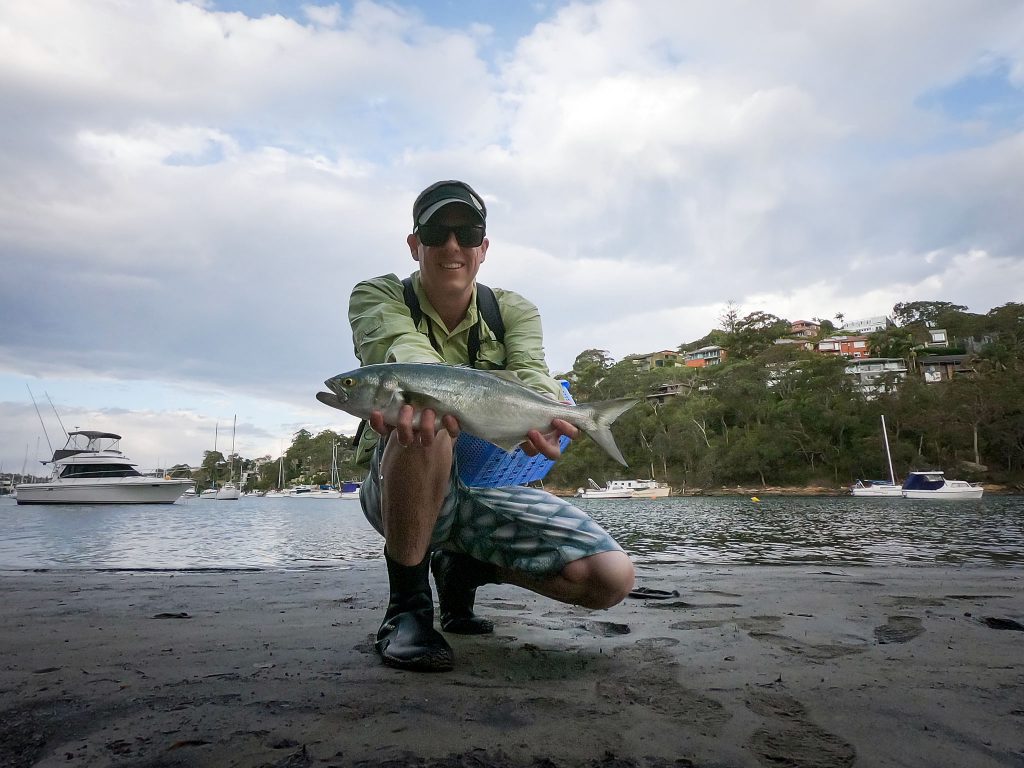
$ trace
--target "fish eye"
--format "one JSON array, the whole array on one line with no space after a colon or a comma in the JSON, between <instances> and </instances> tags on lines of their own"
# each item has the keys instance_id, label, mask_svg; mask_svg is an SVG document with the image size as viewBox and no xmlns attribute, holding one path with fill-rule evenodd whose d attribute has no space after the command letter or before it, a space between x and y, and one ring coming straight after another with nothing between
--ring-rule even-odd
<instances>
[{"instance_id":1,"label":"fish eye","mask_svg":"<svg viewBox=\"0 0 1024 768\"><path fill-rule=\"evenodd\" d=\"M356 381L353 377L347 377L342 381L342 385L347 388L355 387Z\"/></svg>"}]
</instances>

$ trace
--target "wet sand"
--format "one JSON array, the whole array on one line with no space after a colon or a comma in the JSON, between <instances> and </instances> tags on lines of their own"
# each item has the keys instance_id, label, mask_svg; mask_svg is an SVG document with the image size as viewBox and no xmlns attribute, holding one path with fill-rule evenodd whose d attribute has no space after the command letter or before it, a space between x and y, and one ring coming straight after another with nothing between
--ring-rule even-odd
<instances>
[{"instance_id":1,"label":"wet sand","mask_svg":"<svg viewBox=\"0 0 1024 768\"><path fill-rule=\"evenodd\" d=\"M383 562L368 562L348 570L289 572L0 572L0 766L277 766L453 766L655 768L686 766L1024 766L1024 631L1024 570L990 568L640 567L638 586L680 592L678 598L630 600L608 611L591 612L566 606L504 585L481 588L478 611L497 620L495 636L449 638L456 652L455 672L429 675L405 673L380 666L370 644L386 599Z\"/></svg>"}]
</instances>

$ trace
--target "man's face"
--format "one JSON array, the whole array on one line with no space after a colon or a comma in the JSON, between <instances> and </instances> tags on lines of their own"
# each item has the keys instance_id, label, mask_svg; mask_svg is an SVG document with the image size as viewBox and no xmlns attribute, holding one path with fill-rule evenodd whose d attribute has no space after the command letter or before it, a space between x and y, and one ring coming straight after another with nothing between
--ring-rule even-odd
<instances>
[{"instance_id":1,"label":"man's face","mask_svg":"<svg viewBox=\"0 0 1024 768\"><path fill-rule=\"evenodd\" d=\"M428 295L440 298L447 295L461 295L470 293L480 266L484 261L489 242L485 237L479 247L466 247L459 245L454 233L449 233L446 243L436 246L423 245L416 234L410 234L407 240L413 257L419 263L421 283ZM479 217L466 205L452 203L442 208L431 218L430 223L451 226L480 224Z\"/></svg>"}]
</instances>

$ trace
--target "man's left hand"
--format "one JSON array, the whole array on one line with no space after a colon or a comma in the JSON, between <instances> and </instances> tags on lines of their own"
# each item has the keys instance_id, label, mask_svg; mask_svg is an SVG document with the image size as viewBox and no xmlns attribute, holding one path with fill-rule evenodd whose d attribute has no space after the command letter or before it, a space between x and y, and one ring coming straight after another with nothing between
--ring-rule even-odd
<instances>
[{"instance_id":1,"label":"man's left hand","mask_svg":"<svg viewBox=\"0 0 1024 768\"><path fill-rule=\"evenodd\" d=\"M563 434L573 440L578 437L579 430L567 421L560 419L554 419L551 423L551 431L543 433L535 429L527 432L527 440L520 445L525 454L532 457L541 454L551 460L557 460L561 455L560 438Z\"/></svg>"}]
</instances>

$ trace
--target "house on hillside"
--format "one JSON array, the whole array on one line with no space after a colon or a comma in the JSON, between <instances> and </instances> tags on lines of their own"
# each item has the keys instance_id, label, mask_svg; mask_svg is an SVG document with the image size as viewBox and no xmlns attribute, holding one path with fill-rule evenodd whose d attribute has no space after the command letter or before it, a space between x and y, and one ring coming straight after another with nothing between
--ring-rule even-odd
<instances>
[{"instance_id":1,"label":"house on hillside","mask_svg":"<svg viewBox=\"0 0 1024 768\"><path fill-rule=\"evenodd\" d=\"M908 369L905 361L901 358L862 358L850 360L844 368L844 372L853 378L855 386L867 399L871 399L879 395L896 389L906 378Z\"/></svg>"},{"instance_id":2,"label":"house on hillside","mask_svg":"<svg viewBox=\"0 0 1024 768\"><path fill-rule=\"evenodd\" d=\"M816 349L819 353L831 355L840 355L855 359L868 358L869 354L867 337L863 335L838 335L818 342Z\"/></svg>"},{"instance_id":3,"label":"house on hillside","mask_svg":"<svg viewBox=\"0 0 1024 768\"><path fill-rule=\"evenodd\" d=\"M814 337L820 332L820 324L810 321L802 320L798 320L791 323L790 330L790 335L795 336L808 337Z\"/></svg>"},{"instance_id":4,"label":"house on hillside","mask_svg":"<svg viewBox=\"0 0 1024 768\"><path fill-rule=\"evenodd\" d=\"M685 353L685 365L689 367L703 367L719 364L726 359L727 353L721 346L711 345Z\"/></svg>"},{"instance_id":5,"label":"house on hillside","mask_svg":"<svg viewBox=\"0 0 1024 768\"><path fill-rule=\"evenodd\" d=\"M917 365L926 383L936 383L949 380L959 376L973 374L974 370L969 364L970 356L965 354L953 354L949 355L938 355L918 356Z\"/></svg>"},{"instance_id":6,"label":"house on hillside","mask_svg":"<svg viewBox=\"0 0 1024 768\"><path fill-rule=\"evenodd\" d=\"M679 352L675 351L665 350L646 354L636 354L625 357L623 361L627 361L631 362L640 370L652 370L656 368L674 367L683 363L683 357Z\"/></svg>"},{"instance_id":7,"label":"house on hillside","mask_svg":"<svg viewBox=\"0 0 1024 768\"><path fill-rule=\"evenodd\" d=\"M682 394L689 394L694 388L696 382L673 382L659 385L651 394L646 395L646 400L656 402L660 404L664 403L667 399ZM706 388L702 385L696 385L700 388Z\"/></svg>"},{"instance_id":8,"label":"house on hillside","mask_svg":"<svg viewBox=\"0 0 1024 768\"><path fill-rule=\"evenodd\" d=\"M858 320L852 320L844 321L840 330L844 332L853 334L864 335L884 330L895 325L894 321L887 316L882 315Z\"/></svg>"}]
</instances>

